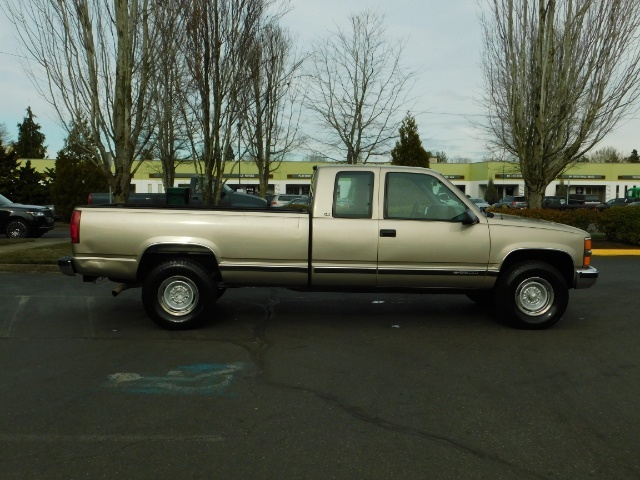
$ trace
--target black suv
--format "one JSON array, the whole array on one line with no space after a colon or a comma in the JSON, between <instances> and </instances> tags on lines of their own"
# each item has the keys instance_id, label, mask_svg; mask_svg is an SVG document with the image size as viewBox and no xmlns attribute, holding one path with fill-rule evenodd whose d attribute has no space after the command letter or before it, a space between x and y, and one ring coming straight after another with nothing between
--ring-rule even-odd
<instances>
[{"instance_id":1,"label":"black suv","mask_svg":"<svg viewBox=\"0 0 640 480\"><path fill-rule=\"evenodd\" d=\"M16 204L11 201L2 195L0 195L0 230L9 238L39 237L48 231L54 228L54 215L50 208L42 206Z\"/></svg>"}]
</instances>

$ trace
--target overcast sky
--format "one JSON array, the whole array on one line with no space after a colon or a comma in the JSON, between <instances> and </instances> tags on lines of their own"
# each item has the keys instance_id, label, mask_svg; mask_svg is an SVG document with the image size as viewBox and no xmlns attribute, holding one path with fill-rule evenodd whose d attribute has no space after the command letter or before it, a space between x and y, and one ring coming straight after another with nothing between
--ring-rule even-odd
<instances>
[{"instance_id":1,"label":"overcast sky","mask_svg":"<svg viewBox=\"0 0 640 480\"><path fill-rule=\"evenodd\" d=\"M444 151L450 159L461 156L478 162L486 158L487 152L472 122L479 120L484 112L477 103L482 88L479 61L481 50L481 32L478 20L476 0L400 0L379 2L366 0L291 0L292 10L285 18L284 23L298 39L303 50L314 37L323 36L337 24L346 27L349 14L369 8L385 14L388 38L404 38L408 40L403 56L406 67L420 70L420 76L411 93L417 99L412 113L416 118L420 135L425 148L433 152ZM18 125L26 114L26 109L30 104L46 138L49 158L54 158L63 145L64 134L48 104L38 96L21 67L12 28L0 10L0 123L4 123L15 141ZM597 147L612 146L628 156L633 148L639 149L640 113L633 118L624 122Z\"/></svg>"}]
</instances>

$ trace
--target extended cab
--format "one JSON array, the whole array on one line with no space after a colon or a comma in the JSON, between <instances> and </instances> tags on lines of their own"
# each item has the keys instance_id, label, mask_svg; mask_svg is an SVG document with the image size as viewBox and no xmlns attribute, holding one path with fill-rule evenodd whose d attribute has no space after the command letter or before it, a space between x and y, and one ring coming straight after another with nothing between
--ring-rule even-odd
<instances>
[{"instance_id":1,"label":"extended cab","mask_svg":"<svg viewBox=\"0 0 640 480\"><path fill-rule=\"evenodd\" d=\"M298 290L407 292L424 293L461 293L481 304L493 304L516 328L543 329L559 320L567 308L570 289L592 287L599 274L591 265L591 238L586 231L564 225L498 214L483 214L476 205L440 174L429 169L385 166L319 166L313 175L309 211L278 209L228 209L218 208L106 206L78 207L72 216L71 233L73 256L59 259L60 270L67 275L81 274L87 282L103 276L122 284L114 289L114 295L126 287L142 286L142 302L148 315L161 327L176 329L196 326L213 315L213 303L228 287L279 286Z\"/></svg>"}]
</instances>

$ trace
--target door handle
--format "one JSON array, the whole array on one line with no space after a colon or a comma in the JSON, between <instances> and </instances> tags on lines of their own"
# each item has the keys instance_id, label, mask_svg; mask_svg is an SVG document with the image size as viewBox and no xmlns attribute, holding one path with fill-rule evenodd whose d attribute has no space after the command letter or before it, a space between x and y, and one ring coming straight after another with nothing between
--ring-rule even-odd
<instances>
[{"instance_id":1,"label":"door handle","mask_svg":"<svg viewBox=\"0 0 640 480\"><path fill-rule=\"evenodd\" d=\"M394 229L381 229L380 232L380 237L396 237L396 230Z\"/></svg>"}]
</instances>

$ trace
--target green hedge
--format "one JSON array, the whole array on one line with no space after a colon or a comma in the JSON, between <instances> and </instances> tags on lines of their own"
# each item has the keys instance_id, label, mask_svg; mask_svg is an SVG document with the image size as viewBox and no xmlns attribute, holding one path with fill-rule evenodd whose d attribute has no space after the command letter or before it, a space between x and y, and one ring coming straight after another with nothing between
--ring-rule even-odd
<instances>
[{"instance_id":1,"label":"green hedge","mask_svg":"<svg viewBox=\"0 0 640 480\"><path fill-rule=\"evenodd\" d=\"M640 207L613 207L602 211L595 209L582 208L565 210L543 209L498 209L490 208L489 211L505 213L530 218L540 219L573 226L594 233L602 233L607 239L636 245L640 245Z\"/></svg>"},{"instance_id":2,"label":"green hedge","mask_svg":"<svg viewBox=\"0 0 640 480\"><path fill-rule=\"evenodd\" d=\"M606 238L612 240L617 240L636 245L640 245L640 207L614 207L604 211L599 215L598 230L605 234Z\"/></svg>"}]
</instances>

